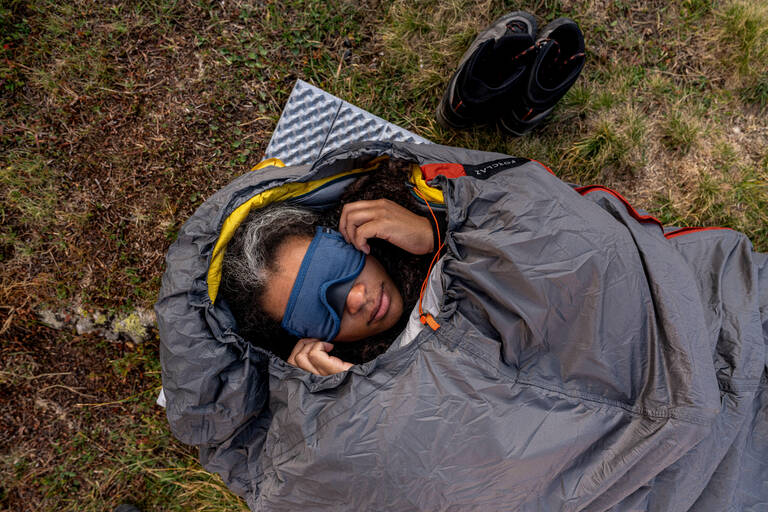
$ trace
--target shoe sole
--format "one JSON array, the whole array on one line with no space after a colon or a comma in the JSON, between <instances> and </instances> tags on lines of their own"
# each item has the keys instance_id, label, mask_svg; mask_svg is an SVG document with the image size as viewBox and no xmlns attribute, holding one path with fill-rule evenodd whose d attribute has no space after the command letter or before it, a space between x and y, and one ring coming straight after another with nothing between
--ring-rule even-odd
<instances>
[{"instance_id":1,"label":"shoe sole","mask_svg":"<svg viewBox=\"0 0 768 512\"><path fill-rule=\"evenodd\" d=\"M466 129L472 125L468 123L463 125L456 124L451 122L445 114L444 109L448 106L449 102L448 94L451 89L449 86L445 91L441 100L436 109L435 115L438 122L443 128L448 129L452 129L457 130Z\"/></svg>"}]
</instances>

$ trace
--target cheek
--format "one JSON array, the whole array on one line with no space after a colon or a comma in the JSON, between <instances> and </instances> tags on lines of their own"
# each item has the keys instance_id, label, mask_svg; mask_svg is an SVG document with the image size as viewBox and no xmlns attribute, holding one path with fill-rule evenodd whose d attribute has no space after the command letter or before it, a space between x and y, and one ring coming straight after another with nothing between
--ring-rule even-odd
<instances>
[{"instance_id":1,"label":"cheek","mask_svg":"<svg viewBox=\"0 0 768 512\"><path fill-rule=\"evenodd\" d=\"M404 310L404 306L403 301L398 289L393 286L393 289L391 293L391 303L390 310L388 313L388 324L387 328L391 328L396 324L403 314Z\"/></svg>"},{"instance_id":2,"label":"cheek","mask_svg":"<svg viewBox=\"0 0 768 512\"><path fill-rule=\"evenodd\" d=\"M374 257L368 256L364 267L360 277L370 283L379 283L383 282L393 284L391 278L378 260Z\"/></svg>"},{"instance_id":3,"label":"cheek","mask_svg":"<svg viewBox=\"0 0 768 512\"><path fill-rule=\"evenodd\" d=\"M354 342L365 338L371 334L368 331L365 322L359 322L358 319L345 312L342 318L338 335L333 341L336 342Z\"/></svg>"}]
</instances>

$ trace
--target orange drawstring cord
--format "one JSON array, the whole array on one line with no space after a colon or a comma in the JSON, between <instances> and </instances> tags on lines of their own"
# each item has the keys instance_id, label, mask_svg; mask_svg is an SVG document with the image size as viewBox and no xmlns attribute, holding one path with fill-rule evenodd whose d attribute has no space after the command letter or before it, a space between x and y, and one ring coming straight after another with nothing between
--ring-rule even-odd
<instances>
[{"instance_id":1,"label":"orange drawstring cord","mask_svg":"<svg viewBox=\"0 0 768 512\"><path fill-rule=\"evenodd\" d=\"M414 192L424 201L434 221L438 240L438 247L432 259L426 276L421 286L418 306L421 323L427 325L435 331L441 326L430 313L424 314L422 307L423 296L425 292L426 288L433 266L437 259L444 245L442 241L436 216L424 195L419 190L414 188Z\"/></svg>"}]
</instances>

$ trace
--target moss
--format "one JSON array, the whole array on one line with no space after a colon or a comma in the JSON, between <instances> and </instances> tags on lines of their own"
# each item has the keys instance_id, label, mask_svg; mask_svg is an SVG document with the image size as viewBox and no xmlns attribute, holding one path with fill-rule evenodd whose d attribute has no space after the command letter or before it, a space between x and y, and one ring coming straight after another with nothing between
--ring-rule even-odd
<instances>
[{"instance_id":1,"label":"moss","mask_svg":"<svg viewBox=\"0 0 768 512\"><path fill-rule=\"evenodd\" d=\"M147 328L142 322L138 312L133 312L123 318L115 319L113 326L113 331L119 334L123 334L127 336L133 341L138 343L144 341L148 334Z\"/></svg>"},{"instance_id":2,"label":"moss","mask_svg":"<svg viewBox=\"0 0 768 512\"><path fill-rule=\"evenodd\" d=\"M107 323L108 319L107 315L101 312L95 312L93 315L93 321L94 325L100 326L104 326Z\"/></svg>"}]
</instances>

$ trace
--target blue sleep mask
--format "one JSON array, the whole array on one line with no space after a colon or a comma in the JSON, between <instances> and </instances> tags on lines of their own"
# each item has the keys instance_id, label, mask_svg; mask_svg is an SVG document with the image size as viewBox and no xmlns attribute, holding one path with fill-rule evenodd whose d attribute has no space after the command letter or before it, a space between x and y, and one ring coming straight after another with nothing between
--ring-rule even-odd
<instances>
[{"instance_id":1,"label":"blue sleep mask","mask_svg":"<svg viewBox=\"0 0 768 512\"><path fill-rule=\"evenodd\" d=\"M315 235L307 250L292 289L281 324L284 329L295 336L316 338L329 341L336 337L339 331L347 296L365 263L365 254L346 242L340 233L328 227L317 227Z\"/></svg>"}]
</instances>

